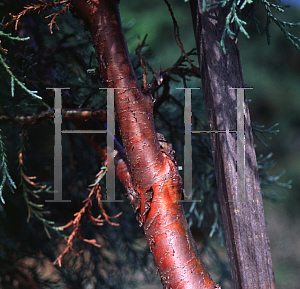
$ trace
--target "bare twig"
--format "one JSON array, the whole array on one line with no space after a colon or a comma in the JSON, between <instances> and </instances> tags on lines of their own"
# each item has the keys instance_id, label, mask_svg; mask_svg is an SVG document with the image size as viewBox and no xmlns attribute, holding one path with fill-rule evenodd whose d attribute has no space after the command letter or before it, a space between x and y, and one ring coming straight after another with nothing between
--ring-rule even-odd
<instances>
[{"instance_id":1,"label":"bare twig","mask_svg":"<svg viewBox=\"0 0 300 289\"><path fill-rule=\"evenodd\" d=\"M175 38L177 44L181 50L182 54L184 54L191 67L198 72L199 72L199 69L192 63L184 49L182 42L179 35L179 27L170 4L168 1L169 0L164 0L166 4L167 5L173 21L174 30L174 34Z\"/></svg>"},{"instance_id":2,"label":"bare twig","mask_svg":"<svg viewBox=\"0 0 300 289\"><path fill-rule=\"evenodd\" d=\"M52 110L45 111L39 114L29 115L22 115L18 116L12 115L11 116L7 115L0 115L0 124L34 124L41 121L52 120L54 117L54 109L50 109ZM75 119L79 119L83 120L88 119L96 119L102 121L106 121L107 116L107 112L105 110L91 109L62 109L62 118L71 120Z\"/></svg>"},{"instance_id":3,"label":"bare twig","mask_svg":"<svg viewBox=\"0 0 300 289\"><path fill-rule=\"evenodd\" d=\"M140 39L138 39L138 45L136 49L136 53L140 58L140 63L143 69L143 85L144 89L147 89L147 79L146 68L143 62L144 57L145 53L142 53L142 49L147 46L149 45L145 43L147 42L146 41L148 34L146 34L140 45ZM147 61L146 62L147 64Z\"/></svg>"}]
</instances>

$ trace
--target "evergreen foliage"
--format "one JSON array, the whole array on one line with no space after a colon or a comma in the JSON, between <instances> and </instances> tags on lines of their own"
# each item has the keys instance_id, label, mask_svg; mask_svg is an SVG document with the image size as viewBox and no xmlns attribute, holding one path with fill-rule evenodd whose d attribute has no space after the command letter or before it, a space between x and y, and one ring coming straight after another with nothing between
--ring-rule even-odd
<instances>
[{"instance_id":1,"label":"evergreen foliage","mask_svg":"<svg viewBox=\"0 0 300 289\"><path fill-rule=\"evenodd\" d=\"M285 8L289 8L291 5L286 5L276 4L271 1L273 0L227 0L217 1L213 3L207 4L206 0L202 0L202 10L204 11L208 8L216 5L220 5L223 7L227 7L228 14L226 18L226 22L222 38L220 43L223 49L223 52L226 53L226 50L224 42L226 35L234 36L234 41L238 36L239 32L242 32L247 38L251 38L245 28L252 20L261 36L265 33L267 38L268 44L270 44L270 25L272 21L278 26L285 36L291 43L296 49L300 50L300 38L299 38L286 30L286 26L287 27L291 28L300 26L300 22L293 22L285 21L278 19L272 11L272 9L281 13L285 12ZM255 12L256 7L260 3L262 4L266 12L267 17L266 24L263 30L260 30L259 26L260 22L256 17ZM234 31L233 28L232 23L234 23Z\"/></svg>"}]
</instances>

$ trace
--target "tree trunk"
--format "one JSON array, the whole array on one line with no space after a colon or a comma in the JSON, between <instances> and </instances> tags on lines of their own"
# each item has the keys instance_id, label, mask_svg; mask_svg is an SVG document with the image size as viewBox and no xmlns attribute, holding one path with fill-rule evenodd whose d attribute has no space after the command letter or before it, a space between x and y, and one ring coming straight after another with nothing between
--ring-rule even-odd
<instances>
[{"instance_id":1,"label":"tree trunk","mask_svg":"<svg viewBox=\"0 0 300 289\"><path fill-rule=\"evenodd\" d=\"M129 171L127 186L128 196L134 209L137 213L137 218L143 227L152 253L159 271L164 288L209 289L220 287L213 282L201 261L187 224L181 203L176 201L182 199L182 182L175 163L165 150L161 147L157 138L153 116L153 104L150 96L142 93L134 73L130 60L119 15L117 0L94 0L90 1L82 0L71 0L74 15L84 21L86 27L91 33L102 76L108 88L115 88L115 105L116 119L119 124L124 148L127 156Z\"/></svg>"},{"instance_id":2,"label":"tree trunk","mask_svg":"<svg viewBox=\"0 0 300 289\"><path fill-rule=\"evenodd\" d=\"M245 98L245 193L238 191L236 196L236 133L210 133L216 174L219 198L233 283L233 288L240 289L266 288L271 289L276 289L272 262L263 206L252 134L247 100ZM217 5L202 11L202 0L191 0L191 8L203 88L209 127L209 131L216 131L237 130L237 101L236 90L230 88L244 88L244 84L241 64L237 42L234 45L232 50L230 50L233 40L226 37L225 42L227 54L223 53L220 41L224 30L227 8ZM216 2L212 0L206 0L206 4Z\"/></svg>"}]
</instances>

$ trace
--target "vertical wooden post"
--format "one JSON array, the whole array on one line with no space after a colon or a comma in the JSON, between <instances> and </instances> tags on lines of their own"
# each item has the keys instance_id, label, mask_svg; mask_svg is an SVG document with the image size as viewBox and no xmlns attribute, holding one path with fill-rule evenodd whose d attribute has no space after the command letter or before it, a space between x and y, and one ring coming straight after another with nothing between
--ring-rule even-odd
<instances>
[{"instance_id":1,"label":"vertical wooden post","mask_svg":"<svg viewBox=\"0 0 300 289\"><path fill-rule=\"evenodd\" d=\"M245 99L245 193L237 192L236 175L236 133L211 133L211 141L217 181L219 199L225 234L226 242L234 289L272 289L276 288L272 262L263 206L252 134L247 100ZM191 0L191 9L203 88L209 127L209 131L216 131L237 130L237 92L234 88L243 88L244 84L241 64L237 42L233 46L230 50L233 40L226 36L225 42L227 54L223 53L220 41L224 29L227 10L219 5L208 8L205 12L202 12L202 0ZM214 0L206 0L207 4L214 2Z\"/></svg>"}]
</instances>

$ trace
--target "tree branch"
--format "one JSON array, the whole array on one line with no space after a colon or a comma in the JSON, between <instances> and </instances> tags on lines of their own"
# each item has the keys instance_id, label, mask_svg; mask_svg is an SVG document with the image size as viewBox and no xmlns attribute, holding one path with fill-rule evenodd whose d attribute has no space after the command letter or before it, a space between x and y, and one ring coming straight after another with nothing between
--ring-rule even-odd
<instances>
[{"instance_id":1,"label":"tree branch","mask_svg":"<svg viewBox=\"0 0 300 289\"><path fill-rule=\"evenodd\" d=\"M182 182L176 166L172 159L161 153L161 149L157 139L153 115L153 104L150 96L142 93L132 67L121 23L116 0L104 0L96 1L75 0L71 1L75 14L85 22L85 26L91 33L103 80L108 88L115 88L115 100L116 118L119 124L124 148L127 156L132 185L128 190L131 196L138 196L140 200L133 205L140 223L143 227L152 253L159 271L164 288L199 288L204 289L219 288L212 280L200 259L185 218L182 204L176 201L182 199Z\"/></svg>"}]
</instances>

